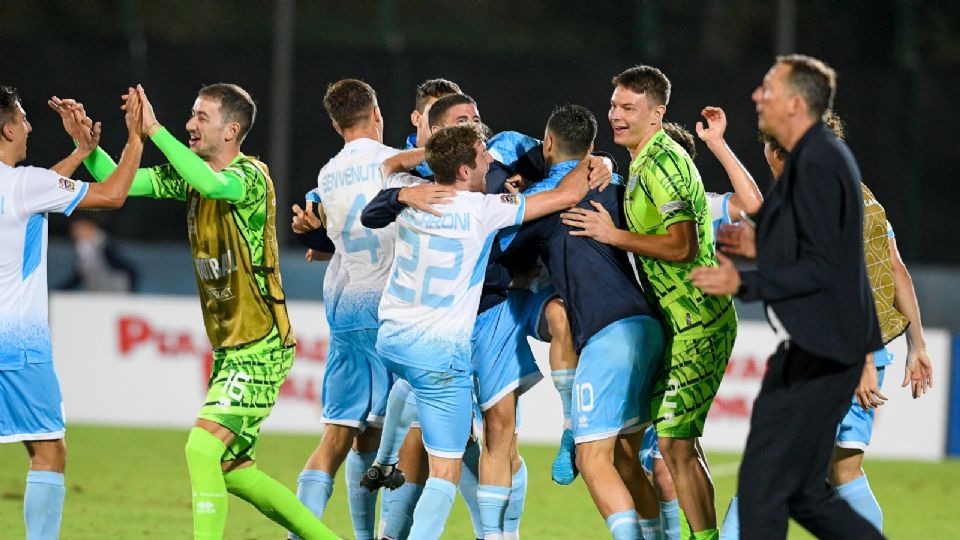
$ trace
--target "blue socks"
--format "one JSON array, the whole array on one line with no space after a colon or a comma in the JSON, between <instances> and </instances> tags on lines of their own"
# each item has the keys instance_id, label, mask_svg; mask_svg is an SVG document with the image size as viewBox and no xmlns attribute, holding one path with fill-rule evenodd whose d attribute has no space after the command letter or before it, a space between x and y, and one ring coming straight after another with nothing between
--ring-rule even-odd
<instances>
[{"instance_id":1,"label":"blue socks","mask_svg":"<svg viewBox=\"0 0 960 540\"><path fill-rule=\"evenodd\" d=\"M574 377L576 369L566 369L564 370L557 370L551 371L551 377L562 401L562 407L564 422L564 429L572 429L572 416L571 412L572 404L572 393Z\"/></svg>"},{"instance_id":2,"label":"blue socks","mask_svg":"<svg viewBox=\"0 0 960 540\"><path fill-rule=\"evenodd\" d=\"M739 540L739 525L738 502L738 497L735 495L732 499L724 519L720 532L720 540Z\"/></svg>"},{"instance_id":3,"label":"blue socks","mask_svg":"<svg viewBox=\"0 0 960 540\"><path fill-rule=\"evenodd\" d=\"M527 469L525 465L525 461L521 457L520 467L518 471L512 478L512 484L509 502L505 511L503 527L504 537L505 540L515 540L519 537L518 533L527 489Z\"/></svg>"},{"instance_id":4,"label":"blue socks","mask_svg":"<svg viewBox=\"0 0 960 540\"><path fill-rule=\"evenodd\" d=\"M390 505L387 514L386 525L381 536L395 540L404 537L409 534L413 519L414 509L424 489L424 485L406 483L397 489L392 491L386 490L382 505Z\"/></svg>"},{"instance_id":5,"label":"blue socks","mask_svg":"<svg viewBox=\"0 0 960 540\"><path fill-rule=\"evenodd\" d=\"M882 511L870 487L866 476L862 476L854 480L836 487L836 491L840 497L847 501L852 508L878 529L878 531L882 531L882 524L883 520Z\"/></svg>"},{"instance_id":6,"label":"blue socks","mask_svg":"<svg viewBox=\"0 0 960 540\"><path fill-rule=\"evenodd\" d=\"M32 471L28 472L24 497L24 516L27 537L31 540L56 540L59 536L65 492L63 473L48 471Z\"/></svg>"},{"instance_id":7,"label":"blue socks","mask_svg":"<svg viewBox=\"0 0 960 540\"><path fill-rule=\"evenodd\" d=\"M322 519L325 508L333 492L334 480L328 473L318 470L303 470L297 480L298 484L297 497L318 519Z\"/></svg>"},{"instance_id":8,"label":"blue socks","mask_svg":"<svg viewBox=\"0 0 960 540\"><path fill-rule=\"evenodd\" d=\"M376 462L381 465L394 465L399 461L398 453L411 424L417 417L416 403L412 388L407 381L401 379L396 382L390 391L387 404L379 449L376 455Z\"/></svg>"},{"instance_id":9,"label":"blue socks","mask_svg":"<svg viewBox=\"0 0 960 540\"><path fill-rule=\"evenodd\" d=\"M484 540L497 540L502 539L504 516L506 508L510 500L511 488L494 485L480 485L477 492L478 501L483 524Z\"/></svg>"},{"instance_id":10,"label":"blue socks","mask_svg":"<svg viewBox=\"0 0 960 540\"><path fill-rule=\"evenodd\" d=\"M429 478L414 511L414 520L408 540L436 540L440 538L454 501L457 489L455 485L445 480L437 478Z\"/></svg>"},{"instance_id":11,"label":"blue socks","mask_svg":"<svg viewBox=\"0 0 960 540\"><path fill-rule=\"evenodd\" d=\"M459 486L460 493L470 513L472 523L474 531L474 538L484 538L481 514L478 502L477 494L479 483L479 467L480 447L480 443L474 443L467 447L462 458L463 464Z\"/></svg>"},{"instance_id":12,"label":"blue socks","mask_svg":"<svg viewBox=\"0 0 960 540\"><path fill-rule=\"evenodd\" d=\"M660 517L655 517L657 518L639 519L639 526L644 540L663 540L666 538L663 532Z\"/></svg>"},{"instance_id":13,"label":"blue socks","mask_svg":"<svg viewBox=\"0 0 960 540\"><path fill-rule=\"evenodd\" d=\"M376 456L376 452L359 453L351 449L346 459L345 472L351 518L356 538L360 540L371 540L375 538L376 501L379 490L372 493L360 485L360 480L364 473L373 463Z\"/></svg>"},{"instance_id":14,"label":"blue socks","mask_svg":"<svg viewBox=\"0 0 960 540\"><path fill-rule=\"evenodd\" d=\"M638 515L635 510L630 510L619 512L609 515L606 519L606 524L614 540L638 540L642 538Z\"/></svg>"}]
</instances>

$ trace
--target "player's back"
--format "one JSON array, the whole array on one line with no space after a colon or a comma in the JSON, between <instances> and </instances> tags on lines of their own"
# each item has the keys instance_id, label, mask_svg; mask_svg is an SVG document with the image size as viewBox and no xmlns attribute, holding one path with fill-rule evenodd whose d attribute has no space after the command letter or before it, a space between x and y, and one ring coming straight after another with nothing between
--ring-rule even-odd
<instances>
[{"instance_id":1,"label":"player's back","mask_svg":"<svg viewBox=\"0 0 960 540\"><path fill-rule=\"evenodd\" d=\"M381 327L377 347L396 362L432 370L445 370L456 362L463 363L462 369L469 368L471 353L471 338L491 246L498 229L522 222L523 198L515 195L491 195L459 191L451 204L435 207L443 213L437 216L407 208L399 216L395 259L380 307Z\"/></svg>"},{"instance_id":2,"label":"player's back","mask_svg":"<svg viewBox=\"0 0 960 540\"><path fill-rule=\"evenodd\" d=\"M48 318L47 271L47 212L62 212L69 215L83 197L87 188L86 184L62 177L50 170L33 167L11 167L0 163L0 244L3 248L0 252L0 369L15 367L25 361L49 361L51 354Z\"/></svg>"},{"instance_id":3,"label":"player's back","mask_svg":"<svg viewBox=\"0 0 960 540\"><path fill-rule=\"evenodd\" d=\"M360 216L367 203L383 189L384 181L379 169L382 162L399 151L370 139L362 138L350 142L321 169L318 178L318 192L326 217L326 230L336 249L339 261L336 271L327 273L324 286L324 296L332 329L341 330L376 328L378 324L376 310L391 263L396 229L394 225L374 230L362 226Z\"/></svg>"}]
</instances>

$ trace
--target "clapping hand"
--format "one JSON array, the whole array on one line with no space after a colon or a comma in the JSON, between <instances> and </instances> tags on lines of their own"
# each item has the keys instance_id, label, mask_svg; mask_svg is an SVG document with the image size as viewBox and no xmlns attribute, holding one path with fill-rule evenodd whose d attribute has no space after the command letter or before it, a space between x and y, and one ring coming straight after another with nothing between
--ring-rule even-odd
<instances>
[{"instance_id":1,"label":"clapping hand","mask_svg":"<svg viewBox=\"0 0 960 540\"><path fill-rule=\"evenodd\" d=\"M60 115L64 129L76 143L78 152L85 157L91 153L99 144L102 126L100 122L93 122L86 114L82 104L73 99L63 99L53 96L48 102L48 106Z\"/></svg>"}]
</instances>

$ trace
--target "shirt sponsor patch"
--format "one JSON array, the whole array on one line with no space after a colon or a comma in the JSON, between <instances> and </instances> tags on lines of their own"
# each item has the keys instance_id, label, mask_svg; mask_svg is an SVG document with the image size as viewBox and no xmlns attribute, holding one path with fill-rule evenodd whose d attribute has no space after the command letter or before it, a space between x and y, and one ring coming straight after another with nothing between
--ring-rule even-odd
<instances>
[{"instance_id":1,"label":"shirt sponsor patch","mask_svg":"<svg viewBox=\"0 0 960 540\"><path fill-rule=\"evenodd\" d=\"M76 192L78 188L76 181L63 177L59 177L59 188L72 192Z\"/></svg>"},{"instance_id":2,"label":"shirt sponsor patch","mask_svg":"<svg viewBox=\"0 0 960 540\"><path fill-rule=\"evenodd\" d=\"M506 204L519 205L520 203L520 198L518 194L501 194L501 202Z\"/></svg>"},{"instance_id":3,"label":"shirt sponsor patch","mask_svg":"<svg viewBox=\"0 0 960 540\"><path fill-rule=\"evenodd\" d=\"M676 211L686 210L688 206L686 201L672 201L661 206L660 211L661 214L665 214Z\"/></svg>"}]
</instances>

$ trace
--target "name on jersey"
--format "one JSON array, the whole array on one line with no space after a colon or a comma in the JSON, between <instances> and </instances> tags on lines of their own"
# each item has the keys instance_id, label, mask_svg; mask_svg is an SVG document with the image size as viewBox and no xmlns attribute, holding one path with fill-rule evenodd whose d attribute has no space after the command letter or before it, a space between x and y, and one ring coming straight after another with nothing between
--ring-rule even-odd
<instances>
[{"instance_id":1,"label":"name on jersey","mask_svg":"<svg viewBox=\"0 0 960 540\"><path fill-rule=\"evenodd\" d=\"M201 258L195 259L195 266L199 277L203 280L216 280L226 276L236 271L237 267L236 261L232 250L228 250L218 258Z\"/></svg>"},{"instance_id":2,"label":"name on jersey","mask_svg":"<svg viewBox=\"0 0 960 540\"><path fill-rule=\"evenodd\" d=\"M405 221L420 228L425 229L458 230L469 231L471 221L470 214L465 212L446 213L441 216L437 216L423 212L411 212L405 211Z\"/></svg>"},{"instance_id":3,"label":"name on jersey","mask_svg":"<svg viewBox=\"0 0 960 540\"><path fill-rule=\"evenodd\" d=\"M329 192L340 187L349 186L373 180L379 177L379 163L370 163L366 165L360 165L332 171L323 175L321 182L321 187L324 192Z\"/></svg>"}]
</instances>

